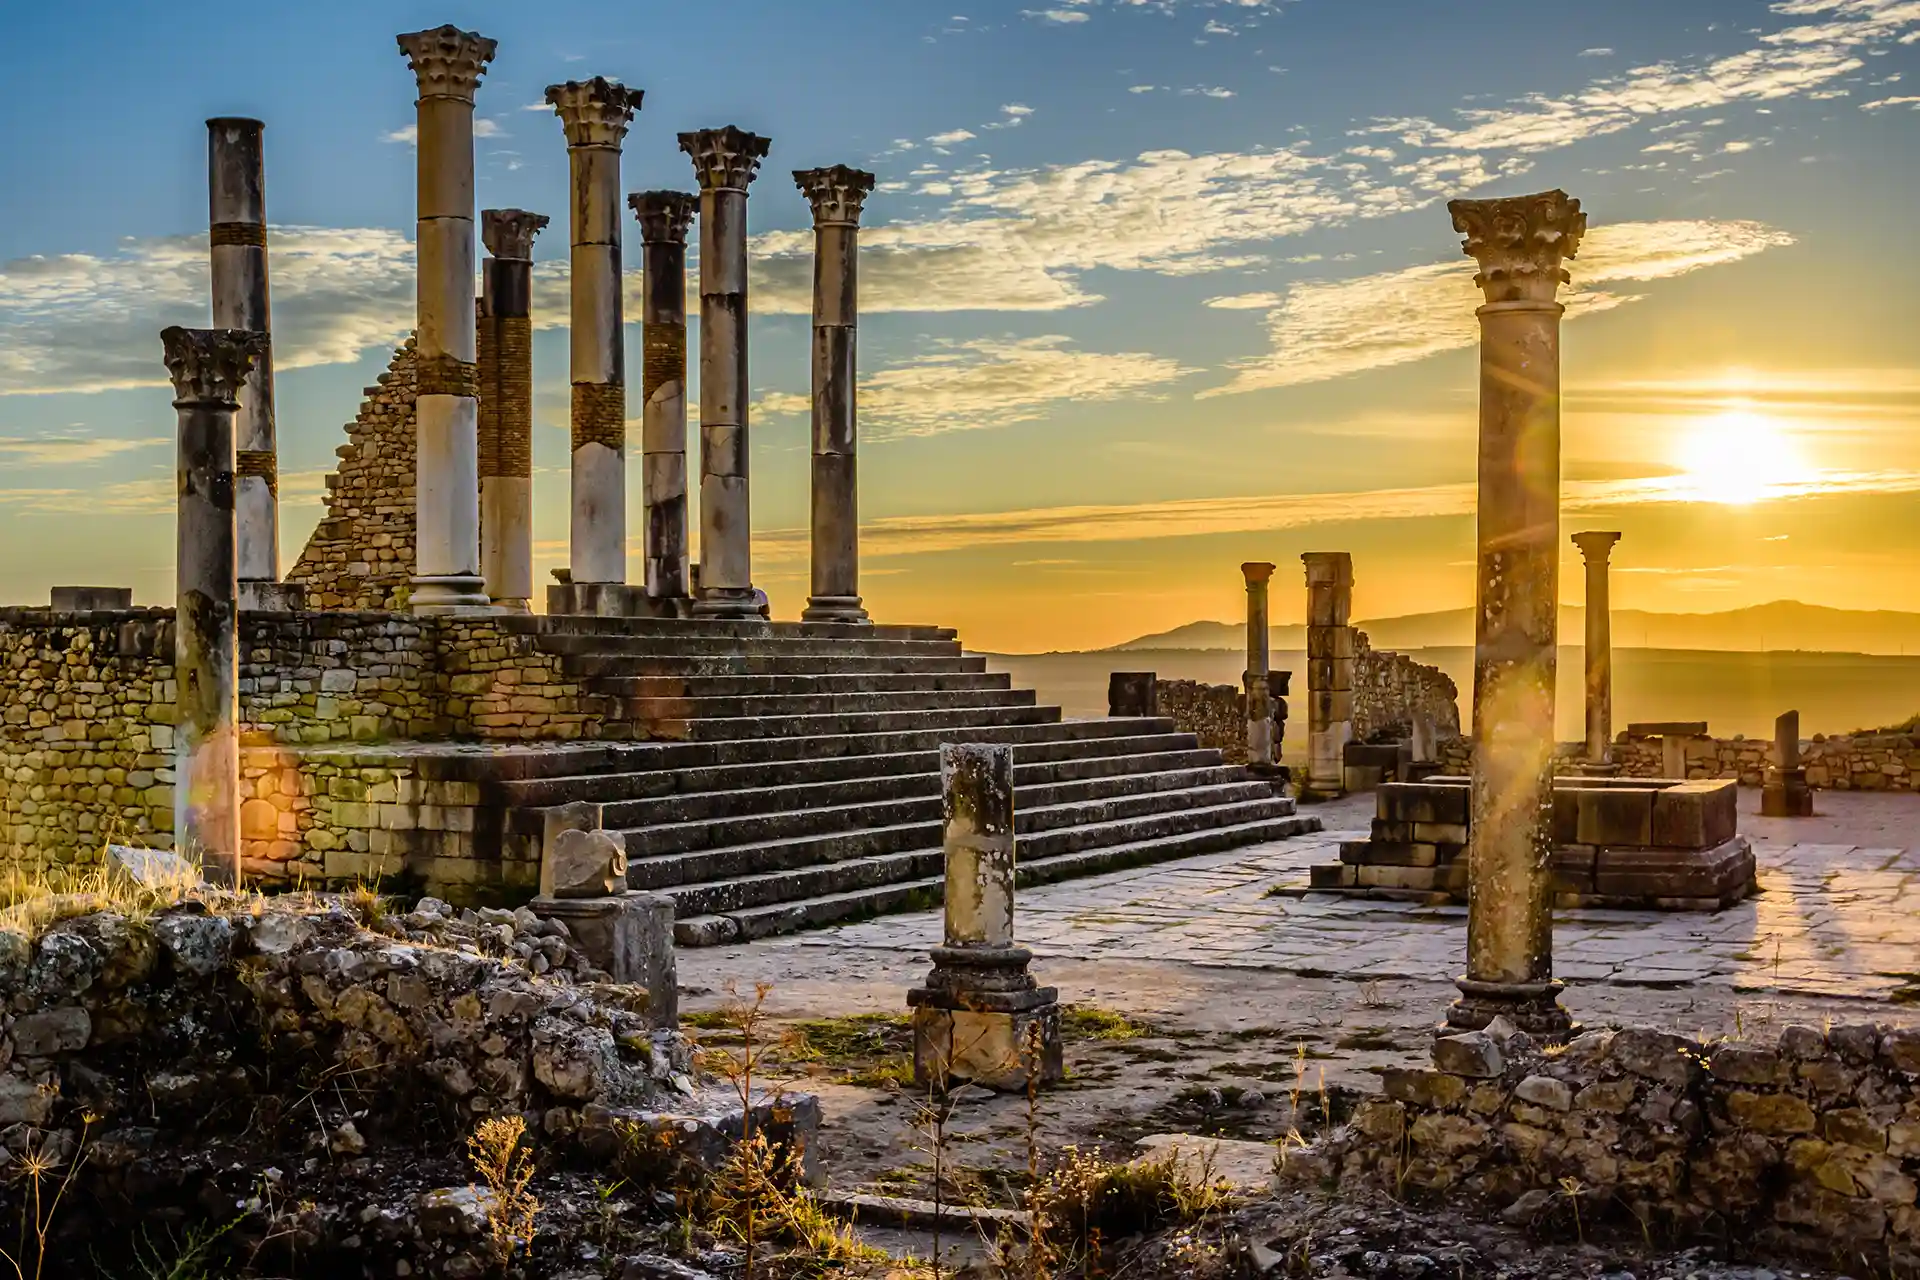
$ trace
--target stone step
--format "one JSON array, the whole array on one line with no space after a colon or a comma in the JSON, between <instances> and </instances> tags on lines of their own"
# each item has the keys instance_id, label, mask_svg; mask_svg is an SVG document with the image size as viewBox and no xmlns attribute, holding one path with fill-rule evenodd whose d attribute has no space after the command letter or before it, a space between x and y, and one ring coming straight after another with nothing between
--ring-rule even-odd
<instances>
[{"instance_id":1,"label":"stone step","mask_svg":"<svg viewBox=\"0 0 1920 1280\"><path fill-rule=\"evenodd\" d=\"M673 720L708 721L911 711L960 710L970 708L996 708L1036 705L1035 691L1004 688L944 690L926 689L752 695L614 698L608 712L619 719L646 724ZM606 692L595 683L588 686L594 693Z\"/></svg>"},{"instance_id":2,"label":"stone step","mask_svg":"<svg viewBox=\"0 0 1920 1280\"><path fill-rule=\"evenodd\" d=\"M619 736L619 730L643 731L646 739L693 742L724 742L771 738L880 736L897 732L968 730L991 730L1003 727L1057 722L1062 718L1058 706L1009 705L948 709L753 716L735 718L665 719L640 722L609 721L603 730L608 736Z\"/></svg>"},{"instance_id":3,"label":"stone step","mask_svg":"<svg viewBox=\"0 0 1920 1280\"><path fill-rule=\"evenodd\" d=\"M561 655L563 673L578 679L668 677L687 678L775 676L794 677L838 675L884 675L931 676L985 673L988 660L976 655L907 656L802 654L798 655L724 653L699 650L686 652L643 655L587 650L551 650Z\"/></svg>"},{"instance_id":4,"label":"stone step","mask_svg":"<svg viewBox=\"0 0 1920 1280\"><path fill-rule=\"evenodd\" d=\"M691 637L668 634L595 634L542 635L537 642L541 649L558 654L603 653L655 656L719 651L770 656L868 656L894 658L959 656L963 650L956 639L880 639L864 637L853 639L778 635L750 636L737 639Z\"/></svg>"},{"instance_id":5,"label":"stone step","mask_svg":"<svg viewBox=\"0 0 1920 1280\"><path fill-rule=\"evenodd\" d=\"M941 874L926 874L909 879L881 880L828 892L726 911L676 915L676 941L683 946L704 946L760 938L897 911L933 908L943 901L944 882ZM1320 818L1288 814L1237 819L1233 812L1216 815L1221 824L1177 834L1132 839L1075 850L1049 858L1030 857L1023 848L1016 878L1022 886L1048 883L1282 839L1323 829ZM942 856L938 849L927 851L936 869ZM862 871L849 870L849 879L862 878ZM939 941L937 928L928 940L930 945Z\"/></svg>"},{"instance_id":6,"label":"stone step","mask_svg":"<svg viewBox=\"0 0 1920 1280\"><path fill-rule=\"evenodd\" d=\"M838 794L847 783L797 789L781 808L755 812L727 812L678 820L655 820L642 825L622 824L631 865L646 864L644 887L687 882L718 874L740 874L732 851L741 847L775 850L772 866L797 866L794 859L819 854L809 837L842 835L858 840L864 833L923 823L936 837L943 803L937 774L914 795L868 798ZM1021 798L1015 830L1032 835L1066 825L1272 797L1272 787L1241 775L1212 781L1203 773L1176 775L1158 787L1141 781L1146 775L1034 788ZM654 866L659 858L684 857L685 866ZM801 842L792 850L774 847L788 840Z\"/></svg>"},{"instance_id":7,"label":"stone step","mask_svg":"<svg viewBox=\"0 0 1920 1280\"><path fill-rule=\"evenodd\" d=\"M937 874L943 868L938 819L932 821L806 837L629 861L629 884L636 889L659 889L675 899L677 915L726 914L744 908ZM1220 796L1221 804L1189 803L1185 792L1149 798L1162 806L1151 813L1108 816L1121 802L1030 810L1022 816L1028 823L1045 822L1020 837L1017 857L1024 863L1110 844L1167 837L1210 828L1291 815L1294 804L1263 787L1265 797Z\"/></svg>"},{"instance_id":8,"label":"stone step","mask_svg":"<svg viewBox=\"0 0 1920 1280\"><path fill-rule=\"evenodd\" d=\"M797 757L746 762L628 770L623 753L640 749L626 744L611 749L604 772L526 778L501 784L503 801L519 810L532 810L577 800L613 803L688 793L726 793L783 785L938 772L938 751L933 747L870 754L808 755L804 744L765 739L766 747L802 748ZM1190 734L1148 733L1117 737L1067 736L1021 743L1015 757L1016 785L1132 772L1198 767L1219 763L1218 752L1196 747ZM1045 727L1064 731L1085 722L1064 721ZM537 812L528 831L540 829Z\"/></svg>"},{"instance_id":9,"label":"stone step","mask_svg":"<svg viewBox=\"0 0 1920 1280\"><path fill-rule=\"evenodd\" d=\"M662 636L682 639L727 640L766 638L853 640L954 640L958 634L953 628L928 625L815 623L811 622L660 618L608 618L586 615L539 615L537 630L542 635Z\"/></svg>"},{"instance_id":10,"label":"stone step","mask_svg":"<svg viewBox=\"0 0 1920 1280\"><path fill-rule=\"evenodd\" d=\"M866 672L693 676L669 675L599 675L588 678L595 692L627 698L705 698L999 690L1011 690L1011 674L963 671L901 672L875 670Z\"/></svg>"}]
</instances>

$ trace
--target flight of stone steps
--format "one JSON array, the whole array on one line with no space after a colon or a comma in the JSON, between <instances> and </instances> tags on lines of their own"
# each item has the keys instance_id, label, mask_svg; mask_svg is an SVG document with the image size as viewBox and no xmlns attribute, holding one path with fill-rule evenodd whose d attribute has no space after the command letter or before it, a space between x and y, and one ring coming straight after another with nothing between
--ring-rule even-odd
<instances>
[{"instance_id":1,"label":"flight of stone steps","mask_svg":"<svg viewBox=\"0 0 1920 1280\"><path fill-rule=\"evenodd\" d=\"M541 808L580 799L603 803L606 827L626 833L630 886L671 896L681 945L712 945L939 903L942 888L940 743L967 741L1014 746L1020 883L1042 883L1266 841L1320 829L1319 819L1295 815L1293 802L1162 719L1069 720L962 650L953 631L930 627L552 618L540 642L605 703L613 738L602 771L505 783L511 833L537 839Z\"/></svg>"}]
</instances>

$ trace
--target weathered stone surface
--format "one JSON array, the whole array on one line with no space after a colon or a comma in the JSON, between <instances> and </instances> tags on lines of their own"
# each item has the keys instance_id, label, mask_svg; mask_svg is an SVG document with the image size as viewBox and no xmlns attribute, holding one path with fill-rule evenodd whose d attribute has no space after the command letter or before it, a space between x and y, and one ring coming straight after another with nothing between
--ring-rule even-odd
<instances>
[{"instance_id":1,"label":"weathered stone surface","mask_svg":"<svg viewBox=\"0 0 1920 1280\"><path fill-rule=\"evenodd\" d=\"M92 1033L92 1021L87 1009L77 1006L67 1006L46 1011L22 1016L15 1021L11 1034L14 1050L18 1054L29 1058L77 1051L86 1047Z\"/></svg>"},{"instance_id":2,"label":"weathered stone surface","mask_svg":"<svg viewBox=\"0 0 1920 1280\"><path fill-rule=\"evenodd\" d=\"M1536 1075L1525 1078L1514 1090L1515 1097L1548 1110L1563 1112L1571 1110L1574 1098L1571 1088L1565 1082L1546 1076Z\"/></svg>"},{"instance_id":3,"label":"weathered stone surface","mask_svg":"<svg viewBox=\"0 0 1920 1280\"><path fill-rule=\"evenodd\" d=\"M1773 1086L1785 1084L1789 1077L1789 1070L1776 1051L1727 1044L1714 1050L1708 1064L1715 1078L1738 1084Z\"/></svg>"},{"instance_id":4,"label":"weathered stone surface","mask_svg":"<svg viewBox=\"0 0 1920 1280\"><path fill-rule=\"evenodd\" d=\"M111 844L105 850L105 867L109 882L149 889L188 890L204 884L199 867L180 855L168 850L140 848Z\"/></svg>"},{"instance_id":5,"label":"weathered stone surface","mask_svg":"<svg viewBox=\"0 0 1920 1280\"><path fill-rule=\"evenodd\" d=\"M1697 1071L1697 1047L1689 1040L1669 1033L1631 1028L1618 1032L1611 1045L1611 1059L1635 1075L1675 1087L1683 1087L1690 1083Z\"/></svg>"},{"instance_id":6,"label":"weathered stone surface","mask_svg":"<svg viewBox=\"0 0 1920 1280\"><path fill-rule=\"evenodd\" d=\"M1382 1088L1388 1097L1426 1107L1449 1108L1466 1096L1467 1086L1459 1075L1435 1070L1388 1068L1382 1072Z\"/></svg>"},{"instance_id":7,"label":"weathered stone surface","mask_svg":"<svg viewBox=\"0 0 1920 1280\"><path fill-rule=\"evenodd\" d=\"M1727 1097L1727 1106L1730 1117L1737 1123L1762 1134L1781 1135L1812 1133L1815 1127L1815 1116L1805 1101L1789 1095L1734 1092Z\"/></svg>"},{"instance_id":8,"label":"weathered stone surface","mask_svg":"<svg viewBox=\"0 0 1920 1280\"><path fill-rule=\"evenodd\" d=\"M626 887L627 859L624 839L619 832L570 830L559 833L549 845L543 858L542 889L549 896L566 899L607 897L624 891Z\"/></svg>"},{"instance_id":9,"label":"weathered stone surface","mask_svg":"<svg viewBox=\"0 0 1920 1280\"><path fill-rule=\"evenodd\" d=\"M1465 1034L1442 1037L1434 1041L1433 1058L1436 1067L1441 1071L1470 1078L1488 1078L1500 1076L1506 1064L1499 1048L1485 1032L1470 1032Z\"/></svg>"}]
</instances>

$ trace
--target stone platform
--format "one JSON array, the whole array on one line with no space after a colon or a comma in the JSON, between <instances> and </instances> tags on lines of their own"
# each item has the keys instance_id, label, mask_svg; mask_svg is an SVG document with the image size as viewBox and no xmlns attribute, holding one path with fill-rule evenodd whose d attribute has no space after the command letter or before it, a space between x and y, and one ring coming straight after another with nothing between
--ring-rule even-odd
<instances>
[{"instance_id":1,"label":"stone platform","mask_svg":"<svg viewBox=\"0 0 1920 1280\"><path fill-rule=\"evenodd\" d=\"M1687 781L1565 776L1555 780L1551 871L1555 905L1713 911L1730 906L1756 891L1751 844L1737 830L1737 786L1732 780ZM1342 841L1339 862L1313 866L1311 889L1361 897L1465 901L1467 896L1470 783L1465 777L1435 777L1419 782L1383 784L1376 793L1376 813L1368 840Z\"/></svg>"}]
</instances>

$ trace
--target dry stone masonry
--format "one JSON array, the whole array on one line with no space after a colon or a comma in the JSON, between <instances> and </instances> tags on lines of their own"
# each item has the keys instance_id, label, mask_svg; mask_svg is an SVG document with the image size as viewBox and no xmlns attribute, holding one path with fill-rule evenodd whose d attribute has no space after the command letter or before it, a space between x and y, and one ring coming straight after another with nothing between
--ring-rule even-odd
<instances>
[{"instance_id":1,"label":"dry stone masonry","mask_svg":"<svg viewBox=\"0 0 1920 1280\"><path fill-rule=\"evenodd\" d=\"M516 612L529 612L533 597L532 410L532 330L531 309L533 240L550 222L546 216L515 209L482 210L482 239L490 255L483 266L477 342L480 387L477 450L481 513L481 560L488 596L496 607Z\"/></svg>"}]
</instances>

